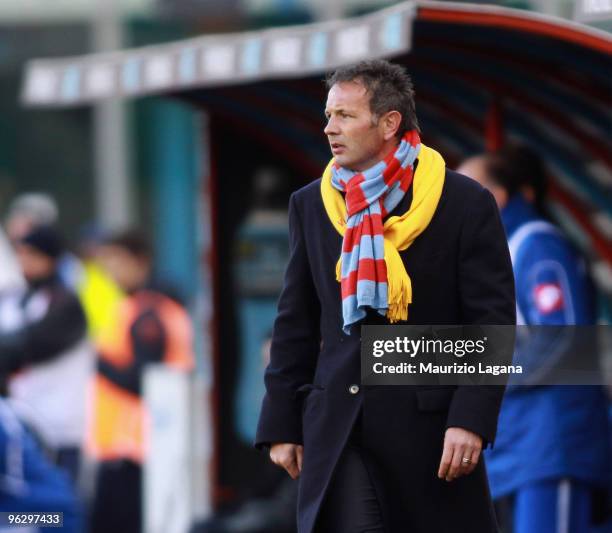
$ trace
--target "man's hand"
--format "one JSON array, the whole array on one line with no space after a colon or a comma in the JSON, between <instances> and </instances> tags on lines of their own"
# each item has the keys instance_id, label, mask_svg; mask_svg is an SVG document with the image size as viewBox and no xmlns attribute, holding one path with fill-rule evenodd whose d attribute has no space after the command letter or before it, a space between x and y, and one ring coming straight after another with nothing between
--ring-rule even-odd
<instances>
[{"instance_id":1,"label":"man's hand","mask_svg":"<svg viewBox=\"0 0 612 533\"><path fill-rule=\"evenodd\" d=\"M284 468L293 479L296 479L299 475L302 469L303 451L303 446L289 443L276 443L271 446L270 451L270 457L273 463Z\"/></svg>"},{"instance_id":2,"label":"man's hand","mask_svg":"<svg viewBox=\"0 0 612 533\"><path fill-rule=\"evenodd\" d=\"M479 435L464 429L456 427L451 427L446 430L443 451L438 473L438 477L447 481L451 481L463 475L471 473L475 468L478 462L482 448L482 439ZM470 463L463 461L464 458L468 459Z\"/></svg>"}]
</instances>

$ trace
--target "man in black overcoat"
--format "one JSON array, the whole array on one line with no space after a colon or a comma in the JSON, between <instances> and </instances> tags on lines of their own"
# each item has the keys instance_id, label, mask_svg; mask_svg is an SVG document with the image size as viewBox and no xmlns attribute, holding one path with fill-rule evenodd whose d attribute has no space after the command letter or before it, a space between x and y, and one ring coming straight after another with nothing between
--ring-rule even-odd
<instances>
[{"instance_id":1,"label":"man in black overcoat","mask_svg":"<svg viewBox=\"0 0 612 533\"><path fill-rule=\"evenodd\" d=\"M420 147L412 84L403 68L380 59L337 70L329 79L325 130L334 158L335 187L342 190L348 213L346 220L332 221L321 178L293 193L289 205L291 254L273 333L270 362L265 375L266 388L255 446L269 449L271 459L299 481L298 532L350 533L365 532L412 533L492 533L498 531L480 450L494 441L503 388L490 386L360 386L360 327L364 324L389 324L389 309L359 304L361 285L351 283L347 254L343 254L342 275L335 271L341 252L348 250L338 227L350 227L356 192L341 176L368 176L397 157L407 169L396 186L397 205L381 206L383 220L409 213L419 194L415 182L430 180L424 156L436 151ZM411 301L398 324L515 324L515 307L513 274L504 233L493 196L475 182L442 166L439 196L426 225L409 246L397 250L411 282ZM365 268L354 279L364 280L370 275ZM413 147L417 156L410 160Z\"/></svg>"}]
</instances>

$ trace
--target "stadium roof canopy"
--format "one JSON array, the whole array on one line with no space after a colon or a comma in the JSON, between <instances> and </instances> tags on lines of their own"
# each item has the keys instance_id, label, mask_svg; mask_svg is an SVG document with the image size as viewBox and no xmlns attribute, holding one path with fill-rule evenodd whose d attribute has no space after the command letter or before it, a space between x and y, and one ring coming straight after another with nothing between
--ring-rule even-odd
<instances>
[{"instance_id":1,"label":"stadium roof canopy","mask_svg":"<svg viewBox=\"0 0 612 533\"><path fill-rule=\"evenodd\" d=\"M22 98L27 106L65 107L89 103L112 96L131 97L159 94L179 96L257 136L284 156L316 176L330 155L322 133L322 104L325 96L320 77L324 71L368 57L391 57L407 66L414 79L417 93L417 110L426 143L440 148L451 165L468 154L499 146L504 137L529 143L541 152L555 176L552 198L561 222L597 260L601 282L608 285L612 279L612 42L612 35L583 25L527 11L492 6L431 1L405 2L359 18L227 35L212 35L113 53L58 59L33 60L26 67Z\"/></svg>"},{"instance_id":2,"label":"stadium roof canopy","mask_svg":"<svg viewBox=\"0 0 612 533\"><path fill-rule=\"evenodd\" d=\"M510 38L513 31L563 40L607 54L612 53L612 37L607 33L571 22L525 11L492 6L461 4L431 1L407 1L362 17L242 33L209 35L162 44L115 52L56 59L33 60L27 64L22 97L26 104L34 106L65 106L81 104L113 96L139 96L194 88L243 83L272 78L303 77L364 58L396 55L408 52L412 48L415 20L471 26L473 30L480 27L496 28L499 41Z\"/></svg>"}]
</instances>

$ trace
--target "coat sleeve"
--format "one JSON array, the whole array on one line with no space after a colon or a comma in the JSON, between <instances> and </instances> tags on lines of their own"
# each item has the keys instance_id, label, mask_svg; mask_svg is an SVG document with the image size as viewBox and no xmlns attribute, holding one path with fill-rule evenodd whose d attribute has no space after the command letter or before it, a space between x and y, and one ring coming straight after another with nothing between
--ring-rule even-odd
<instances>
[{"instance_id":1,"label":"coat sleeve","mask_svg":"<svg viewBox=\"0 0 612 533\"><path fill-rule=\"evenodd\" d=\"M459 265L458 271L462 321L463 325L514 325L516 321L516 309L513 271L505 234L496 204L488 190L481 189L466 216L461 233ZM447 421L447 427L461 427L480 435L484 439L486 444L492 444L495 438L498 416L504 392L504 386L470 386L458 386L455 392L451 404ZM510 362L513 353L509 350L508 357Z\"/></svg>"},{"instance_id":2,"label":"coat sleeve","mask_svg":"<svg viewBox=\"0 0 612 533\"><path fill-rule=\"evenodd\" d=\"M126 367L118 367L103 357L99 357L97 363L98 372L119 387L139 396L142 392L142 377L147 366L153 363L163 363L167 342L166 332L162 323L155 310L149 309L140 315L134 322L130 328L130 339L134 358L133 363Z\"/></svg>"},{"instance_id":3,"label":"coat sleeve","mask_svg":"<svg viewBox=\"0 0 612 533\"><path fill-rule=\"evenodd\" d=\"M48 362L58 357L86 336L86 317L77 296L68 291L56 289L52 292L48 310L42 317L13 332L0 335L0 371L11 373L29 365Z\"/></svg>"},{"instance_id":4,"label":"coat sleeve","mask_svg":"<svg viewBox=\"0 0 612 533\"><path fill-rule=\"evenodd\" d=\"M266 393L263 400L256 437L255 446L260 449L274 443L302 443L302 400L296 389L312 381L320 346L320 304L314 284L308 259L304 237L304 230L298 209L295 192L289 201L289 227L290 259L286 270L284 284L278 304L278 313L274 325L270 353L270 362L265 372Z\"/></svg>"}]
</instances>

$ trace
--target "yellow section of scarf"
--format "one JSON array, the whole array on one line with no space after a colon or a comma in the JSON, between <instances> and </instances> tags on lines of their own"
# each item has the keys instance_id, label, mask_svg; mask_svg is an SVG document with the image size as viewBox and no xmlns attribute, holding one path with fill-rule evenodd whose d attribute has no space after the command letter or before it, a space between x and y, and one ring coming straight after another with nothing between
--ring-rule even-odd
<instances>
[{"instance_id":1,"label":"yellow section of scarf","mask_svg":"<svg viewBox=\"0 0 612 533\"><path fill-rule=\"evenodd\" d=\"M388 283L388 300L389 306L387 317L391 323L408 319L408 305L412 303L412 283L401 258L399 252L407 249L428 226L437 208L444 184L445 174L445 162L438 152L422 144L413 181L413 199L409 210L402 215L389 217L384 223L384 256L387 269ZM321 182L321 195L328 217L340 235L344 236L346 227L347 213L344 197L331 183L331 171L334 160L332 159L324 171ZM341 257L336 264L336 280L341 281Z\"/></svg>"}]
</instances>

